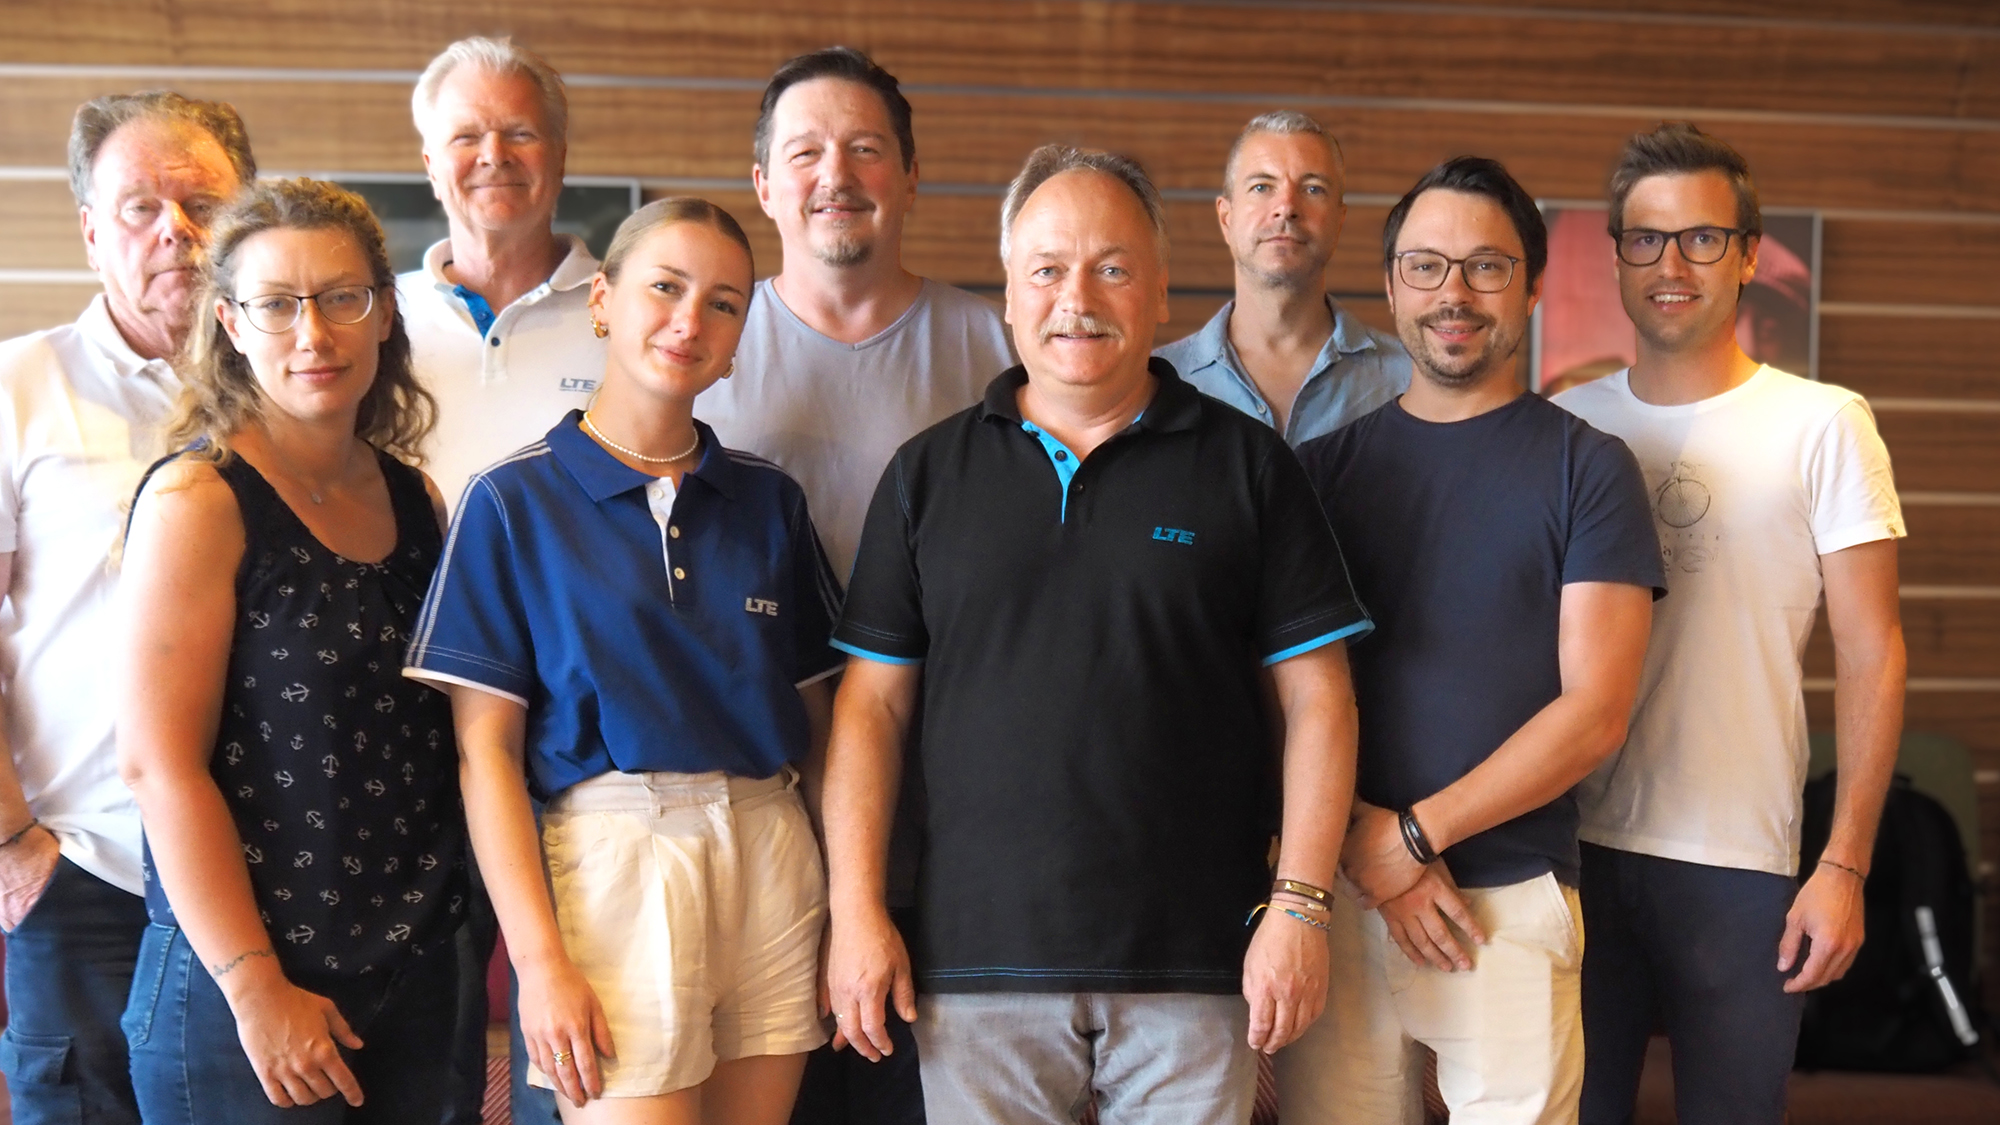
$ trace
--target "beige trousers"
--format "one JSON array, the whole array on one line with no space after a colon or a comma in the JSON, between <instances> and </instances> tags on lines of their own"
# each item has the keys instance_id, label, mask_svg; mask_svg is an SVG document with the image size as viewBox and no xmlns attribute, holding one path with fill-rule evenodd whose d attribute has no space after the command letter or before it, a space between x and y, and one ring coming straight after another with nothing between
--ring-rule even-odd
<instances>
[{"instance_id":1,"label":"beige trousers","mask_svg":"<svg viewBox=\"0 0 2000 1125\"><path fill-rule=\"evenodd\" d=\"M1577 1121L1584 1058L1580 1006L1582 915L1576 892L1547 875L1523 883L1462 892L1490 941L1469 948L1476 967L1453 974L1414 964L1389 938L1379 912L1363 910L1343 893L1334 896L1330 941L1331 968L1327 1007L1320 1019L1275 1058L1279 1105L1284 1125L1421 1125L1422 1070L1418 1043L1437 1054L1439 1087L1455 1125L1548 1125Z\"/></svg>"}]
</instances>

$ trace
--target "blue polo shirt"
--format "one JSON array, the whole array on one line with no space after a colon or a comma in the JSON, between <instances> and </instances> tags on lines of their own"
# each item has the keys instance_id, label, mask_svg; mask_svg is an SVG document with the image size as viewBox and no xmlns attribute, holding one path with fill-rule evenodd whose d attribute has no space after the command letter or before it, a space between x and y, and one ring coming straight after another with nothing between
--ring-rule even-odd
<instances>
[{"instance_id":1,"label":"blue polo shirt","mask_svg":"<svg viewBox=\"0 0 2000 1125\"><path fill-rule=\"evenodd\" d=\"M581 412L573 411L544 438L472 478L462 496L406 658L405 675L433 682L471 685L520 702L528 709L526 748L531 787L543 801L578 782L612 771L722 772L763 778L805 755L809 727L797 687L837 671L843 658L827 644L841 595L810 520L803 491L785 472L754 456L722 448L709 427L697 421L706 452L678 489L619 462L580 429Z\"/></svg>"},{"instance_id":2,"label":"blue polo shirt","mask_svg":"<svg viewBox=\"0 0 2000 1125\"><path fill-rule=\"evenodd\" d=\"M1289 409L1284 440L1295 449L1306 441L1338 429L1376 409L1408 390L1413 372L1408 354L1394 335L1375 330L1354 317L1329 295L1325 298L1335 325ZM1201 392L1226 403L1268 425L1276 425L1273 410L1244 369L1227 333L1235 303L1232 299L1196 334L1156 349L1154 354L1169 361L1188 383Z\"/></svg>"}]
</instances>

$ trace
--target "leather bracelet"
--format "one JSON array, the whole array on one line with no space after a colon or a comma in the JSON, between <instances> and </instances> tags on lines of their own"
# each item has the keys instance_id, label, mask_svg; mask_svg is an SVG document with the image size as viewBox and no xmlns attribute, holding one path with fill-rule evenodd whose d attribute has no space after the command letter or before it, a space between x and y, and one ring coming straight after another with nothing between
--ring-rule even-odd
<instances>
[{"instance_id":1,"label":"leather bracelet","mask_svg":"<svg viewBox=\"0 0 2000 1125\"><path fill-rule=\"evenodd\" d=\"M0 850L16 843L30 831L40 825L39 818L32 818L29 822L15 833L4 840L0 842Z\"/></svg>"},{"instance_id":2,"label":"leather bracelet","mask_svg":"<svg viewBox=\"0 0 2000 1125\"><path fill-rule=\"evenodd\" d=\"M1294 892L1274 892L1271 901L1272 906L1292 905L1311 911L1330 913L1330 906L1320 902L1296 897L1282 900L1276 897L1280 894L1294 894Z\"/></svg>"},{"instance_id":3,"label":"leather bracelet","mask_svg":"<svg viewBox=\"0 0 2000 1125\"><path fill-rule=\"evenodd\" d=\"M1399 825L1404 843L1409 853L1416 862L1427 867L1438 860L1438 856L1416 818L1412 807L1399 813Z\"/></svg>"},{"instance_id":4,"label":"leather bracelet","mask_svg":"<svg viewBox=\"0 0 2000 1125\"><path fill-rule=\"evenodd\" d=\"M1272 892L1287 892L1323 904L1327 902L1330 896L1328 890L1300 881L1283 878L1275 879Z\"/></svg>"},{"instance_id":5,"label":"leather bracelet","mask_svg":"<svg viewBox=\"0 0 2000 1125\"><path fill-rule=\"evenodd\" d=\"M1866 874L1855 868L1831 859L1822 858L1818 861L1818 865L1831 866L1853 875L1865 885L1867 878Z\"/></svg>"}]
</instances>

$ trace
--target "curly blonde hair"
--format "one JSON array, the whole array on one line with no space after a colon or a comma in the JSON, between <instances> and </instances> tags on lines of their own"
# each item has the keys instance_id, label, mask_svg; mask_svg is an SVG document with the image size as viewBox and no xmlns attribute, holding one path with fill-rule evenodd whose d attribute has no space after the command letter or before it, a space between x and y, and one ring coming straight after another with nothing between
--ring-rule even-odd
<instances>
[{"instance_id":1,"label":"curly blonde hair","mask_svg":"<svg viewBox=\"0 0 2000 1125\"><path fill-rule=\"evenodd\" d=\"M212 310L219 300L233 298L237 252L253 236L273 229L347 231L367 260L375 289L393 289L395 279L380 226L363 198L332 183L300 178L256 183L242 193L216 218L196 308ZM170 448L199 447L194 455L219 462L229 456L229 438L261 417L265 400L246 357L234 348L216 315L199 317L175 366L184 386L166 430ZM400 312L396 311L388 338L381 344L376 378L356 413L356 436L408 463L421 464L420 444L435 424L436 402L414 377L410 342Z\"/></svg>"}]
</instances>

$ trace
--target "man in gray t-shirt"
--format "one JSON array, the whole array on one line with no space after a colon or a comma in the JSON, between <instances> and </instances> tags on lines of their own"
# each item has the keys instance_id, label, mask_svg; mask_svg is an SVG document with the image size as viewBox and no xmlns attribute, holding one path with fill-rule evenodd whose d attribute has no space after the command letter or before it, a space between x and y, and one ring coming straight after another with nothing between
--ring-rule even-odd
<instances>
[{"instance_id":1,"label":"man in gray t-shirt","mask_svg":"<svg viewBox=\"0 0 2000 1125\"><path fill-rule=\"evenodd\" d=\"M900 260L902 225L914 201L917 177L909 109L893 78L857 51L837 47L801 56L780 68L767 89L758 126L753 174L761 205L780 230L784 255L781 273L756 285L732 375L703 394L695 408L725 444L772 460L800 480L832 565L844 583L851 568L866 509L882 471L897 448L916 433L977 401L987 383L1013 363L1007 331L996 306L983 298L908 272Z\"/></svg>"},{"instance_id":2,"label":"man in gray t-shirt","mask_svg":"<svg viewBox=\"0 0 2000 1125\"><path fill-rule=\"evenodd\" d=\"M714 428L724 444L773 460L801 482L829 559L844 583L851 568L867 506L883 470L898 447L921 430L977 401L989 380L1013 364L1002 321L992 302L935 280L921 279L916 298L893 323L857 343L842 342L807 323L781 296L779 278L757 283L735 359L736 374L703 394L695 413Z\"/></svg>"},{"instance_id":3,"label":"man in gray t-shirt","mask_svg":"<svg viewBox=\"0 0 2000 1125\"><path fill-rule=\"evenodd\" d=\"M761 207L781 232L782 272L756 285L731 376L702 394L694 409L726 445L771 459L800 481L831 564L844 583L852 568L866 511L884 469L900 445L919 432L978 401L987 383L1014 364L1008 332L996 305L977 296L909 272L901 262L901 231L915 199L918 178L910 108L895 79L858 50L831 48L796 57L779 68L765 90L756 130L753 175ZM911 1028L891 1013L892 1051L873 1064L853 1050L822 1049L811 1054L793 1115L792 1125L922 1125L925 1113ZM922 780L906 770L890 859L891 907L909 905L917 847L904 826L920 815Z\"/></svg>"}]
</instances>

